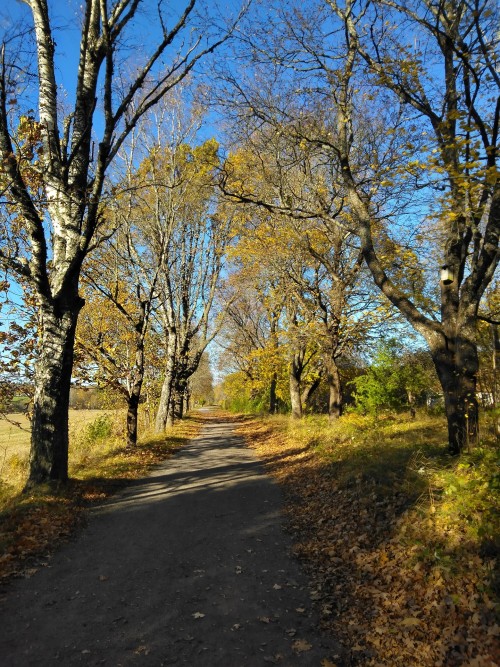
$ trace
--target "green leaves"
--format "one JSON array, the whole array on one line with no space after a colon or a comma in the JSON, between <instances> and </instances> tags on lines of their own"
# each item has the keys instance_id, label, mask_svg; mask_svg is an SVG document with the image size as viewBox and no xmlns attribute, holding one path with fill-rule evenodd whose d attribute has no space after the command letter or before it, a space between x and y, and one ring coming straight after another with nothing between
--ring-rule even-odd
<instances>
[{"instance_id":1,"label":"green leaves","mask_svg":"<svg viewBox=\"0 0 500 667\"><path fill-rule=\"evenodd\" d=\"M375 414L383 409L396 410L411 407L417 398L432 386L433 376L432 371L424 369L415 356L414 359L396 340L392 339L384 343L381 343L374 357L373 361L365 373L351 381L355 388L356 407L361 413Z\"/></svg>"}]
</instances>

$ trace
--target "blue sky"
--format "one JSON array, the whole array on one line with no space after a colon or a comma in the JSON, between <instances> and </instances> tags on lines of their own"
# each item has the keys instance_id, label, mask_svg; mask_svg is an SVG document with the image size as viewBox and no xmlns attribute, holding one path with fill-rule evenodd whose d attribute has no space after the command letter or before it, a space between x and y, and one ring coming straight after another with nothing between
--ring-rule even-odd
<instances>
[{"instance_id":1,"label":"blue sky","mask_svg":"<svg viewBox=\"0 0 500 667\"><path fill-rule=\"evenodd\" d=\"M56 72L59 100L69 110L74 99L79 52L80 36L80 26L85 0L49 0L49 9L56 48ZM141 10L129 25L130 29L122 41L120 54L121 64L129 71L139 64L145 53L152 51L156 42L161 38L161 27L157 12L157 0L144 0L141 6ZM7 35L15 33L19 25L32 26L31 10L22 0L12 0L0 8L0 42ZM215 29L223 20L236 15L243 0L234 0L218 3L214 0L198 0L195 9L207 16ZM167 28L171 28L187 5L189 0L166 0L162 8ZM18 91L18 103L26 108L36 108L37 102L32 95L22 100ZM170 63L180 47L181 40L175 40L170 51L164 59L166 64ZM203 29L202 38L205 42L210 40L210 29ZM203 71L205 62L196 68ZM190 17L197 23L197 19L193 13ZM205 72L199 70L199 75L206 76ZM98 116L95 128L99 130ZM181 39L188 40L185 33ZM205 138L214 134L208 132Z\"/></svg>"}]
</instances>

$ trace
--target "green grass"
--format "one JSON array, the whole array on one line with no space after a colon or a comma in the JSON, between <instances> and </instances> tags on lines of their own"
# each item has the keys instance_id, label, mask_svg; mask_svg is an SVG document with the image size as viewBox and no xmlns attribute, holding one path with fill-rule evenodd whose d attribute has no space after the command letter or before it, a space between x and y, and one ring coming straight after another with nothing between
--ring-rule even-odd
<instances>
[{"instance_id":1,"label":"green grass","mask_svg":"<svg viewBox=\"0 0 500 667\"><path fill-rule=\"evenodd\" d=\"M441 419L420 414L415 420L409 420L404 417L384 417L375 419L371 417L349 414L334 422L330 422L326 416L312 416L299 421L291 421L285 417L277 418L275 422L286 435L305 446L313 449L341 482L348 484L361 478L372 481L381 489L388 488L393 489L395 485L403 485L408 490L410 477L416 493L420 493L426 485L417 473L419 457L429 458L443 466L450 460L447 454Z\"/></svg>"}]
</instances>

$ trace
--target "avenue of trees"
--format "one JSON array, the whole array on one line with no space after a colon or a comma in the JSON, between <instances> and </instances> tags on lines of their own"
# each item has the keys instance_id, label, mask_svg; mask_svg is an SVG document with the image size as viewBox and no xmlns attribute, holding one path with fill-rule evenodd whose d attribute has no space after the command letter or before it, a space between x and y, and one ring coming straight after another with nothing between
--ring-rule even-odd
<instances>
[{"instance_id":1,"label":"avenue of trees","mask_svg":"<svg viewBox=\"0 0 500 667\"><path fill-rule=\"evenodd\" d=\"M68 408L72 383L105 388L120 396L127 408L127 444L137 442L139 405L146 405L156 432L161 432L184 414L191 397L202 402L213 395L207 349L217 348L225 398L236 406L286 411L298 419L307 411L320 410L337 420L348 402L365 411L410 409L443 399L450 452L455 454L478 437L479 403L498 405L498 366L500 190L498 167L500 116L499 8L489 0L315 0L310 3L244 3L232 16L215 14L215 5L190 0L175 14L167 2L86 0L79 18L80 49L72 90L63 95L54 2L26 0L23 19L4 34L0 58L0 287L7 296L2 313L21 312L18 319L0 328L2 403L23 386L32 397L30 485L68 479Z\"/></svg>"}]
</instances>

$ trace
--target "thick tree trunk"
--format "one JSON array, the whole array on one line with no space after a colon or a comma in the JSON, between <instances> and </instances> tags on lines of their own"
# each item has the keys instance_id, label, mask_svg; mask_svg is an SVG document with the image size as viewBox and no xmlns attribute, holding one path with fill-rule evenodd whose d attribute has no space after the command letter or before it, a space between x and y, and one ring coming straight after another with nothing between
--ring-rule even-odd
<instances>
[{"instance_id":1,"label":"thick tree trunk","mask_svg":"<svg viewBox=\"0 0 500 667\"><path fill-rule=\"evenodd\" d=\"M313 382L304 388L301 395L301 400L304 407L309 405L312 397L314 393L318 388L320 384L321 380L320 378L316 378Z\"/></svg>"},{"instance_id":2,"label":"thick tree trunk","mask_svg":"<svg viewBox=\"0 0 500 667\"><path fill-rule=\"evenodd\" d=\"M36 365L31 439L30 470L27 484L28 488L36 484L51 482L66 482L68 478L68 414L74 347L75 332L78 315L84 302L75 292L67 301L63 308L58 301L50 311L47 307L42 308L42 332L41 353Z\"/></svg>"},{"instance_id":3,"label":"thick tree trunk","mask_svg":"<svg viewBox=\"0 0 500 667\"><path fill-rule=\"evenodd\" d=\"M179 379L176 384L174 394L174 418L178 420L182 420L184 416L186 387L185 379Z\"/></svg>"},{"instance_id":4,"label":"thick tree trunk","mask_svg":"<svg viewBox=\"0 0 500 667\"><path fill-rule=\"evenodd\" d=\"M292 418L297 419L301 419L303 414L302 407L301 394L300 387L300 383L295 376L293 372L290 372L289 382L290 386L290 396L291 402Z\"/></svg>"},{"instance_id":5,"label":"thick tree trunk","mask_svg":"<svg viewBox=\"0 0 500 667\"><path fill-rule=\"evenodd\" d=\"M162 433L165 429L167 425L168 416L171 404L173 383L173 370L168 363L165 376L162 387L159 404L155 421L155 433Z\"/></svg>"},{"instance_id":6,"label":"thick tree trunk","mask_svg":"<svg viewBox=\"0 0 500 667\"><path fill-rule=\"evenodd\" d=\"M166 428L171 428L174 426L175 420L174 408L174 404L173 400L170 400L168 408L166 423Z\"/></svg>"},{"instance_id":7,"label":"thick tree trunk","mask_svg":"<svg viewBox=\"0 0 500 667\"><path fill-rule=\"evenodd\" d=\"M140 397L140 392L129 395L127 402L127 447L135 447L137 443L138 431L138 409Z\"/></svg>"},{"instance_id":8,"label":"thick tree trunk","mask_svg":"<svg viewBox=\"0 0 500 667\"><path fill-rule=\"evenodd\" d=\"M498 372L500 357L500 339L498 325L492 322L491 327L493 345L492 360L491 358L492 368L492 396L493 420L493 426L495 435L497 442L500 437L500 414L498 409L500 396L498 378Z\"/></svg>"},{"instance_id":9,"label":"thick tree trunk","mask_svg":"<svg viewBox=\"0 0 500 667\"><path fill-rule=\"evenodd\" d=\"M161 433L168 427L173 425L173 415L171 407L173 395L175 376L176 345L175 334L168 336L167 353L167 361L164 381L163 382L159 404L155 422L155 433Z\"/></svg>"},{"instance_id":10,"label":"thick tree trunk","mask_svg":"<svg viewBox=\"0 0 500 667\"><path fill-rule=\"evenodd\" d=\"M129 395L127 400L128 404L127 417L127 447L135 447L137 443L138 431L138 410L144 377L144 326L145 322L144 319L137 325L138 333L138 338L136 342L136 348L135 363L132 375L132 381Z\"/></svg>"},{"instance_id":11,"label":"thick tree trunk","mask_svg":"<svg viewBox=\"0 0 500 667\"><path fill-rule=\"evenodd\" d=\"M478 364L477 346L469 339L461 337L455 341L448 340L442 345L435 347L431 350L434 363L443 391L444 400L448 431L448 445L450 454L459 455L463 448L475 443L478 437L478 404L476 396L476 388Z\"/></svg>"},{"instance_id":12,"label":"thick tree trunk","mask_svg":"<svg viewBox=\"0 0 500 667\"><path fill-rule=\"evenodd\" d=\"M269 404L269 414L275 414L277 410L277 397L276 393L277 387L277 375L278 374L274 373L271 379L270 387Z\"/></svg>"},{"instance_id":13,"label":"thick tree trunk","mask_svg":"<svg viewBox=\"0 0 500 667\"><path fill-rule=\"evenodd\" d=\"M338 419L342 414L343 402L343 398L339 372L335 361L333 357L329 356L325 358L326 377L329 388L329 402L328 411L329 419L332 420Z\"/></svg>"}]
</instances>

